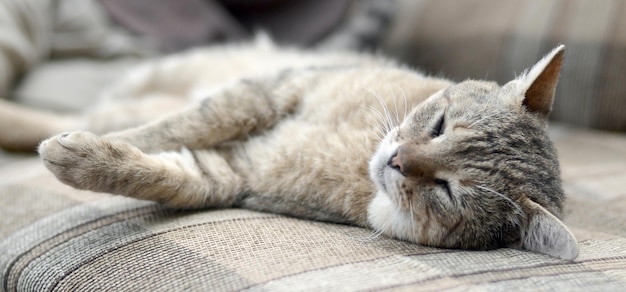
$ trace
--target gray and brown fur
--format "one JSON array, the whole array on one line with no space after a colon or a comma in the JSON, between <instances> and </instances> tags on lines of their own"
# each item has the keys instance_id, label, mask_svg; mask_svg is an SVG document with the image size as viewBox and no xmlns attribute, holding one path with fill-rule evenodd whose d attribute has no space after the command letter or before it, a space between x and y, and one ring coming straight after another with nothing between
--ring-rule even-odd
<instances>
[{"instance_id":1,"label":"gray and brown fur","mask_svg":"<svg viewBox=\"0 0 626 292\"><path fill-rule=\"evenodd\" d=\"M566 259L576 258L578 251L575 239L560 219L563 199L556 153L545 131L564 50L562 46L554 50L522 76L504 85L481 81L467 81L457 84L444 79L428 77L379 56L344 53L318 53L276 48L267 41L260 41L254 46L203 50L172 57L146 65L125 78L108 92L109 101L83 115L49 118L49 125L87 131L66 133L47 139L38 147L44 164L61 181L77 188L150 200L176 208L240 207L284 214L304 218L345 223L372 228L378 233L426 245L449 248L486 249L514 246ZM204 98L191 102L189 96L205 93ZM130 118L119 117L120 113L131 114Z\"/></svg>"}]
</instances>

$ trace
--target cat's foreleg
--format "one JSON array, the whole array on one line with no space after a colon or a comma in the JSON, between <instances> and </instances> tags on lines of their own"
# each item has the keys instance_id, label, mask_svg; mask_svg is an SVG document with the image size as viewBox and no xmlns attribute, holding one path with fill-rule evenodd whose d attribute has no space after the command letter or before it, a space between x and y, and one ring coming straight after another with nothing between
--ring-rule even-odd
<instances>
[{"instance_id":1,"label":"cat's foreleg","mask_svg":"<svg viewBox=\"0 0 626 292\"><path fill-rule=\"evenodd\" d=\"M105 138L126 142L138 148L147 153L156 153L162 151L177 151L184 147L191 149L207 149L221 142L244 138L251 133L271 127L280 119L294 110L298 104L300 95L297 88L279 88L272 79L259 79L257 80L245 80L238 83L184 109L142 126L106 135Z\"/></svg>"},{"instance_id":2,"label":"cat's foreleg","mask_svg":"<svg viewBox=\"0 0 626 292\"><path fill-rule=\"evenodd\" d=\"M232 205L243 187L242 179L233 171L225 160L212 150L170 152L152 155L147 154L124 142L108 140L86 132L78 132L59 135L44 141L38 149L46 167L61 181L75 188L122 195L139 199L150 200L175 208L196 208Z\"/></svg>"},{"instance_id":3,"label":"cat's foreleg","mask_svg":"<svg viewBox=\"0 0 626 292\"><path fill-rule=\"evenodd\" d=\"M61 181L76 188L117 194L155 201L174 207L188 207L227 206L234 203L236 195L243 191L243 179L231 169L230 164L211 147L224 141L242 138L251 133L270 127L286 114L295 109L299 100L298 92L284 90L279 94L275 92L265 82L261 81L243 81L203 101L143 126L99 137L87 132L80 132L61 134L44 141L38 149L46 166Z\"/></svg>"}]
</instances>

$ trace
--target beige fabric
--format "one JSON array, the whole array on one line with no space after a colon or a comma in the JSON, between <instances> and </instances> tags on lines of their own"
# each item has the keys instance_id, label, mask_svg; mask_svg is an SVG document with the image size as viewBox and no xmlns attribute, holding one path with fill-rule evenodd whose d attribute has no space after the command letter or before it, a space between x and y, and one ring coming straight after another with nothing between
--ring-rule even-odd
<instances>
[{"instance_id":1,"label":"beige fabric","mask_svg":"<svg viewBox=\"0 0 626 292\"><path fill-rule=\"evenodd\" d=\"M477 285L498 289L522 286L529 289L565 289L575 287L615 289L626 283L619 274L626 269L626 240L586 241L581 244L581 257L575 262L566 262L543 256L507 249L485 252L434 249L382 238L365 240L370 233L365 230L347 226L319 223L242 210L216 210L209 212L179 214L162 210L151 205L108 200L101 203L123 209L114 214L106 214L100 206L83 206L55 217L69 223L67 216L80 223L64 226L49 221L35 225L41 234L45 227L55 227L58 233L44 241L24 245L24 234L19 233L22 246L34 246L26 252L14 249L6 250L9 256L20 252L20 257L10 263L10 272L6 274L8 291L39 290L161 290L166 291L190 289L229 290L283 290L390 289L394 288L435 290L471 287ZM100 217L89 216L101 212ZM29 229L29 235L37 231Z\"/></svg>"},{"instance_id":2,"label":"beige fabric","mask_svg":"<svg viewBox=\"0 0 626 292\"><path fill-rule=\"evenodd\" d=\"M315 290L403 290L408 291L473 290L503 290L612 291L626 287L626 195L623 191L626 174L626 137L577 129L561 125L553 125L550 130L562 162L564 184L568 197L565 221L578 238L581 252L576 261L565 261L538 254L510 249L479 252L430 248L382 237L372 238L369 230L348 226L302 220L271 214L235 209L180 212L164 209L152 203L114 196L74 190L56 181L42 166L37 157L22 159L0 169L0 286L7 291L125 290L162 291L188 290L215 291L248 290Z\"/></svg>"},{"instance_id":3,"label":"beige fabric","mask_svg":"<svg viewBox=\"0 0 626 292\"><path fill-rule=\"evenodd\" d=\"M401 0L400 14L389 40L388 48L410 63L432 74L441 74L459 81L469 78L496 80L501 83L509 81L561 42L567 46L565 60L554 106L553 119L580 126L622 131L626 131L626 83L623 78L626 66L626 2L619 0L596 1L592 0L505 0L499 1L479 0L446 1L430 0Z\"/></svg>"}]
</instances>

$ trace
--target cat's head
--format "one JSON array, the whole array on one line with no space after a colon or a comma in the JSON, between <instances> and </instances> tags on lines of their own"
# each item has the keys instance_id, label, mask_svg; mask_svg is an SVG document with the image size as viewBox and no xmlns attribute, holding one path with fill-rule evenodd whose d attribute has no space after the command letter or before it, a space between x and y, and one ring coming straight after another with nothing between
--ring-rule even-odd
<instances>
[{"instance_id":1,"label":"cat's head","mask_svg":"<svg viewBox=\"0 0 626 292\"><path fill-rule=\"evenodd\" d=\"M431 246L470 249L491 249L501 247L517 247L567 259L574 259L578 253L577 240L559 219L564 197L560 181L559 167L555 150L545 131L563 58L564 46L559 46L520 77L502 86L485 81L465 81L438 92L416 107L401 124L386 135L370 163L370 174L379 191L370 204L368 211L368 219L373 228L391 236Z\"/></svg>"}]
</instances>

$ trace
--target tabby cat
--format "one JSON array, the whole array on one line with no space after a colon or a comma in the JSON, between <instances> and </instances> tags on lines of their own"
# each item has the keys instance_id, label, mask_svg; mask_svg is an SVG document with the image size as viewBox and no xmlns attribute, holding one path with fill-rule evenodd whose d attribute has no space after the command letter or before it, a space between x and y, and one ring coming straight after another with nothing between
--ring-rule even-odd
<instances>
[{"instance_id":1,"label":"tabby cat","mask_svg":"<svg viewBox=\"0 0 626 292\"><path fill-rule=\"evenodd\" d=\"M485 250L503 247L520 248L565 259L574 259L578 253L577 241L560 219L564 197L555 149L545 132L564 52L563 45L556 48L521 76L501 86L493 82L469 80L456 84L448 80L427 76L380 56L363 54L311 52L275 47L267 40L259 40L254 45L204 49L173 56L147 64L133 72L106 93L107 101L77 117L45 115L47 131L66 129L82 130L53 136L40 144L39 151L45 165L59 180L76 188L109 193L158 202L169 207L191 209L223 207L238 207L372 228L378 234L435 247Z\"/></svg>"}]
</instances>

